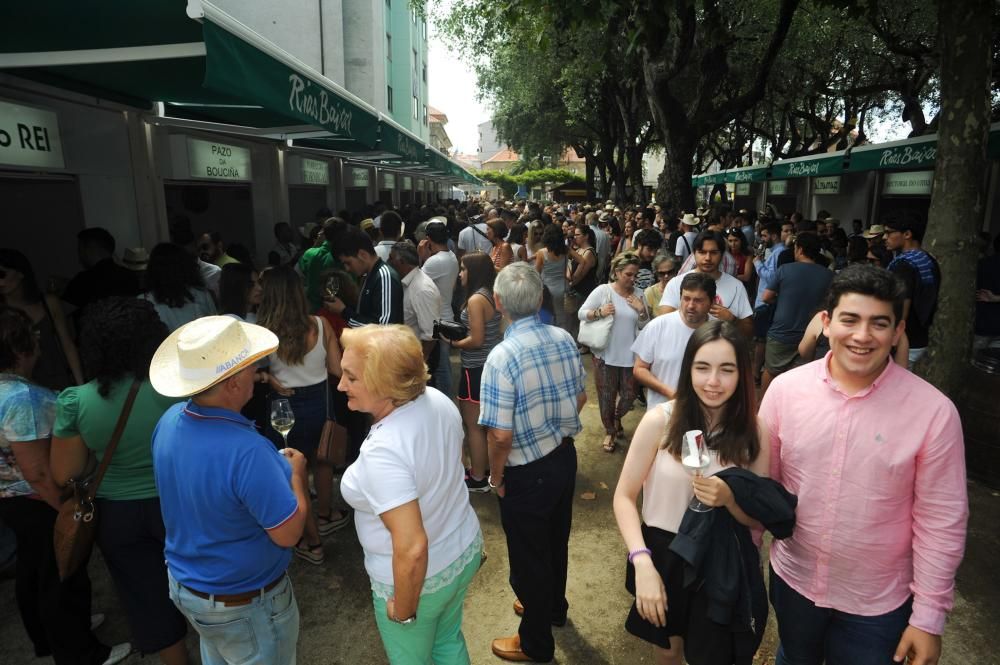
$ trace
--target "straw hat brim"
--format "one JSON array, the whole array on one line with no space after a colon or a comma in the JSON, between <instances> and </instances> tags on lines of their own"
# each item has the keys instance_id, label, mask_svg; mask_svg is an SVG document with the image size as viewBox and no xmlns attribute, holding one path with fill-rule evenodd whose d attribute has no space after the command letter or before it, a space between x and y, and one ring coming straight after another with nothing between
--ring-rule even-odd
<instances>
[{"instance_id":1,"label":"straw hat brim","mask_svg":"<svg viewBox=\"0 0 1000 665\"><path fill-rule=\"evenodd\" d=\"M185 326L180 327L169 335L159 347L155 353L150 364L149 377L152 386L159 394L169 397L187 397L197 394L230 377L276 350L279 344L277 336L269 330L260 326L238 322L248 338L250 354L241 362L222 374L202 379L186 379L181 376L178 346L178 339Z\"/></svg>"}]
</instances>

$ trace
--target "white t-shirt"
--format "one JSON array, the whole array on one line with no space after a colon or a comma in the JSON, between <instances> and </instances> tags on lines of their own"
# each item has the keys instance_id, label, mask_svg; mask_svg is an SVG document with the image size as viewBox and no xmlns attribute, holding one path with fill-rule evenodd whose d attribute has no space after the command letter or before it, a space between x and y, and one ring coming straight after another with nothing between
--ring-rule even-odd
<instances>
[{"instance_id":1,"label":"white t-shirt","mask_svg":"<svg viewBox=\"0 0 1000 665\"><path fill-rule=\"evenodd\" d=\"M442 301L442 308L440 319L444 321L455 321L452 306L452 300L455 286L459 271L459 262L452 251L439 251L428 258L422 266L423 272L433 280L439 291Z\"/></svg>"},{"instance_id":2,"label":"white t-shirt","mask_svg":"<svg viewBox=\"0 0 1000 665\"><path fill-rule=\"evenodd\" d=\"M694 231L688 231L678 238L674 250L674 254L679 257L683 261L687 256L693 252L693 244L698 234Z\"/></svg>"},{"instance_id":3,"label":"white t-shirt","mask_svg":"<svg viewBox=\"0 0 1000 665\"><path fill-rule=\"evenodd\" d=\"M375 252L383 262L388 263L390 254L393 246L396 244L397 240L382 240L376 244L374 248Z\"/></svg>"},{"instance_id":4,"label":"white t-shirt","mask_svg":"<svg viewBox=\"0 0 1000 665\"><path fill-rule=\"evenodd\" d=\"M651 365L650 370L654 377L676 391L684 353L689 339L695 330L685 323L678 310L654 319L642 330L631 348L636 357ZM651 389L646 389L647 399L647 411L667 401L667 397Z\"/></svg>"},{"instance_id":5,"label":"white t-shirt","mask_svg":"<svg viewBox=\"0 0 1000 665\"><path fill-rule=\"evenodd\" d=\"M433 322L439 318L441 313L441 297L438 289L432 279L416 267L400 280L404 288L403 305L404 323L413 330L420 341L429 341L433 339Z\"/></svg>"},{"instance_id":6,"label":"white t-shirt","mask_svg":"<svg viewBox=\"0 0 1000 665\"><path fill-rule=\"evenodd\" d=\"M477 251L487 253L492 249L492 245L485 235L487 232L487 223L479 223L474 226L483 232L481 234L474 230L472 225L470 225L460 231L458 238L458 248L467 253Z\"/></svg>"},{"instance_id":7,"label":"white t-shirt","mask_svg":"<svg viewBox=\"0 0 1000 665\"><path fill-rule=\"evenodd\" d=\"M396 409L372 427L361 448L359 457L345 472L341 481L342 496L355 511L355 527L364 552L366 571L375 582L393 585L392 554L392 538L379 515L417 499L428 543L428 560L425 579L434 576L449 566L469 547L480 531L478 519L470 504L461 461L463 436L462 422L457 408L450 399L435 389L428 387L422 395Z\"/></svg>"},{"instance_id":8,"label":"white t-shirt","mask_svg":"<svg viewBox=\"0 0 1000 665\"><path fill-rule=\"evenodd\" d=\"M607 233L596 225L590 225L595 234L596 244L595 248L596 250L598 263L597 264L598 276L604 275L608 265L611 253L610 239Z\"/></svg>"},{"instance_id":9,"label":"white t-shirt","mask_svg":"<svg viewBox=\"0 0 1000 665\"><path fill-rule=\"evenodd\" d=\"M198 261L200 274L207 289L213 293L217 298L219 295L219 285L221 277L221 268L211 263L205 262L199 258Z\"/></svg>"},{"instance_id":10,"label":"white t-shirt","mask_svg":"<svg viewBox=\"0 0 1000 665\"><path fill-rule=\"evenodd\" d=\"M753 310L750 304L744 284L734 277L726 273L722 273L716 281L717 292L714 303L727 308L734 315L737 320L748 318L753 315ZM664 290L659 306L669 306L679 310L680 292L680 286L684 276L689 273L682 273L669 280ZM717 318L710 315L712 319Z\"/></svg>"},{"instance_id":11,"label":"white t-shirt","mask_svg":"<svg viewBox=\"0 0 1000 665\"><path fill-rule=\"evenodd\" d=\"M586 320L586 313L602 306L608 302L608 293L610 292L615 311L609 342L606 348L600 351L592 350L593 355L602 360L608 365L616 367L633 367L634 363L632 348L638 331L639 315L628 303L625 299L616 293L610 284L603 284L594 289L579 310L580 321ZM644 294L636 287L633 294L645 304Z\"/></svg>"},{"instance_id":12,"label":"white t-shirt","mask_svg":"<svg viewBox=\"0 0 1000 665\"><path fill-rule=\"evenodd\" d=\"M139 298L151 301L159 317L171 332L191 321L206 316L211 316L217 313L215 304L207 290L198 288L190 289L193 301L185 300L184 305L178 308L171 307L165 303L158 302L151 293L141 294Z\"/></svg>"}]
</instances>

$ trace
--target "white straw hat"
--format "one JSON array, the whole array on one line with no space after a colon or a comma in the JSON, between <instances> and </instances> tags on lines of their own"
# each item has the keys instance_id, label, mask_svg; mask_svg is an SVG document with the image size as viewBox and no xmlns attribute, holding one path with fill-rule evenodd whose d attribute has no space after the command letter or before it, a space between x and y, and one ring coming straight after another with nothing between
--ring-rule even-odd
<instances>
[{"instance_id":1,"label":"white straw hat","mask_svg":"<svg viewBox=\"0 0 1000 665\"><path fill-rule=\"evenodd\" d=\"M153 388L160 394L170 397L187 397L201 392L236 373L277 349L279 340L272 332L260 326L245 323L231 316L209 316L197 319L177 329L158 348L151 361L149 376Z\"/></svg>"},{"instance_id":2,"label":"white straw hat","mask_svg":"<svg viewBox=\"0 0 1000 665\"><path fill-rule=\"evenodd\" d=\"M682 216L681 223L690 226L698 226L701 222L700 218L690 213L687 213Z\"/></svg>"}]
</instances>

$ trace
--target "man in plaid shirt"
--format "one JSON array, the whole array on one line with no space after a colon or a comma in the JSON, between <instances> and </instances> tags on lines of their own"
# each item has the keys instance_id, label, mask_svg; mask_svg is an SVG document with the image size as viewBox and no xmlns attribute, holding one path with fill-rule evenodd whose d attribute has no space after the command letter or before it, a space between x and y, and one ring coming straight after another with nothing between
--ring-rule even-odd
<instances>
[{"instance_id":1,"label":"man in plaid shirt","mask_svg":"<svg viewBox=\"0 0 1000 665\"><path fill-rule=\"evenodd\" d=\"M585 373L574 339L562 329L542 324L536 317L542 301L542 281L531 265L522 262L509 265L498 274L493 290L497 307L510 321L504 340L492 350L483 369L479 423L488 428L490 484L499 498L502 525L507 538L511 583L517 597L513 610L522 617L517 635L493 640L492 652L503 660L549 662L555 654L551 625L564 626L568 609L565 593L577 458L572 437L582 429L579 413L585 402Z\"/></svg>"}]
</instances>

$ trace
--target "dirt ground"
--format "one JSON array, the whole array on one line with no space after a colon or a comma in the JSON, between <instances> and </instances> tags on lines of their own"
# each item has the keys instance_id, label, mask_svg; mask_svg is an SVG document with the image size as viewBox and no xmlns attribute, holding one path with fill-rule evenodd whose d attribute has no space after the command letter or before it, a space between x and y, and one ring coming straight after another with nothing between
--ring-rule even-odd
<instances>
[{"instance_id":1,"label":"dirt ground","mask_svg":"<svg viewBox=\"0 0 1000 665\"><path fill-rule=\"evenodd\" d=\"M583 412L585 430L577 439L579 461L573 531L570 545L569 622L564 628L554 628L557 663L589 665L652 663L651 648L625 632L623 624L631 599L624 588L624 547L614 522L611 499L624 456L623 448L610 455L600 450L601 427L591 379L587 388L591 398ZM326 563L318 568L295 559L290 569L301 613L298 663L305 665L387 664L373 618L370 591L354 529L346 529L325 540ZM966 557L958 574L955 608L945 632L942 665L1000 664L1000 644L996 627L1000 621L1000 583L996 561L1000 543L1000 493L970 481L971 519ZM471 495L484 532L489 559L470 587L466 603L464 630L473 664L502 662L489 652L492 638L514 634L519 623L511 608L514 597L507 582L507 553L495 498L487 493ZM0 665L16 665L47 662L34 656L17 614L13 581L0 582ZM95 609L108 615L98 634L109 645L128 639L128 630L99 554L91 561ZM756 662L772 664L777 640L773 615ZM643 412L638 407L625 418L625 432L632 433ZM188 640L193 663L199 663L196 635L191 630ZM136 653L125 661L128 665L156 662L155 657L142 660Z\"/></svg>"}]
</instances>

